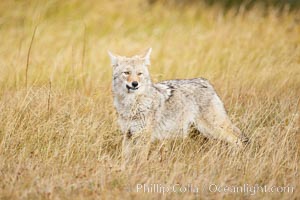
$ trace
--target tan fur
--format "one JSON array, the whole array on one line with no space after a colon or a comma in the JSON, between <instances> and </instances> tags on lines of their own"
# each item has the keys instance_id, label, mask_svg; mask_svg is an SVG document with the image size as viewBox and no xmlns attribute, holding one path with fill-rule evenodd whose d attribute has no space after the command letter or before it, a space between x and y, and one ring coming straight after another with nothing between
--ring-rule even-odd
<instances>
[{"instance_id":1,"label":"tan fur","mask_svg":"<svg viewBox=\"0 0 300 200\"><path fill-rule=\"evenodd\" d=\"M148 68L150 64L150 56L151 49L143 56L136 56L130 57L116 56L109 52L113 68L113 86L114 104L118 114L118 121L121 131L128 136L143 134L147 128L151 133L152 140L157 139L161 139L180 136L185 137L188 135L190 127L194 126L203 134L208 137L213 138L220 139L235 145L241 146L243 138L241 132L230 120L225 110L223 103L208 80L201 78L163 81L159 83L152 83ZM137 87L133 86L138 83Z\"/></svg>"}]
</instances>

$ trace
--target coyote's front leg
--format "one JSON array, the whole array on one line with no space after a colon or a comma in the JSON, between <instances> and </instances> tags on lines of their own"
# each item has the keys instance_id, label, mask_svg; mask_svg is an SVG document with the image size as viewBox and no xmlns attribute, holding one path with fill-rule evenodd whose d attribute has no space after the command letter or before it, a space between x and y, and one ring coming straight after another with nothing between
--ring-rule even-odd
<instances>
[{"instance_id":1,"label":"coyote's front leg","mask_svg":"<svg viewBox=\"0 0 300 200\"><path fill-rule=\"evenodd\" d=\"M148 132L143 132L143 133L132 135L125 134L123 138L122 149L122 169L125 169L128 164L131 163L141 163L142 161L146 161L148 158L150 149L151 141L148 136Z\"/></svg>"},{"instance_id":2,"label":"coyote's front leg","mask_svg":"<svg viewBox=\"0 0 300 200\"><path fill-rule=\"evenodd\" d=\"M132 135L130 131L129 131L123 135L122 148L122 169L125 169L129 162L131 157L132 157L133 144Z\"/></svg>"},{"instance_id":3,"label":"coyote's front leg","mask_svg":"<svg viewBox=\"0 0 300 200\"><path fill-rule=\"evenodd\" d=\"M149 116L148 121L148 123L144 123L147 125L141 130L133 133L130 131L128 131L124 134L122 146L122 159L123 169L127 166L129 162L135 162L140 163L141 161L145 161L149 158L150 152L151 142L152 128L152 117L150 118Z\"/></svg>"}]
</instances>

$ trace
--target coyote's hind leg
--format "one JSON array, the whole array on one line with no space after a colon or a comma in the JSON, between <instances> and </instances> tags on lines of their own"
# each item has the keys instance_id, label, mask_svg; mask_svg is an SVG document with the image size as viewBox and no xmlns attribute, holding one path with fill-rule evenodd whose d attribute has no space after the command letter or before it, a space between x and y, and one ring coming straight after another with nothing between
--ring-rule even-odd
<instances>
[{"instance_id":1,"label":"coyote's hind leg","mask_svg":"<svg viewBox=\"0 0 300 200\"><path fill-rule=\"evenodd\" d=\"M237 146L242 146L243 144L241 131L232 123L227 114L223 105L223 104L217 95L212 99L212 100L206 111L199 118L197 125L199 131L204 133L206 135L210 136L214 138L220 139L229 143L239 145Z\"/></svg>"},{"instance_id":2,"label":"coyote's hind leg","mask_svg":"<svg viewBox=\"0 0 300 200\"><path fill-rule=\"evenodd\" d=\"M218 124L209 122L205 119L199 119L197 125L197 129L206 136L210 138L220 139L227 142L235 145L242 146L242 142L238 134L238 129L234 130L233 128L229 128L226 124Z\"/></svg>"}]
</instances>

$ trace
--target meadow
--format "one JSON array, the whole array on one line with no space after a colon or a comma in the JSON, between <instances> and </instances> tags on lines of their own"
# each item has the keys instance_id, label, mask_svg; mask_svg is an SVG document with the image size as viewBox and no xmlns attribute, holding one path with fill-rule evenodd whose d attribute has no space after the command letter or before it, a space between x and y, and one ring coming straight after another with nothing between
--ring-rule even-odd
<instances>
[{"instance_id":1,"label":"meadow","mask_svg":"<svg viewBox=\"0 0 300 200\"><path fill-rule=\"evenodd\" d=\"M221 4L208 5L202 2L184 5L169 4L159 1L152 4L142 0L84 1L75 0L67 1L50 0L46 1L33 0L29 1L0 1L0 199L189 199L299 199L300 133L299 105L300 95L300 11L289 7L279 8L275 6L265 7L255 3L249 10L243 6L225 9ZM153 143L152 153L148 160L135 156L125 170L121 169L122 135L118 129L111 90L112 72L107 49L125 56L142 52L149 47L153 48L150 71L154 82L169 79L203 77L211 81L223 101L231 119L252 141L247 147L239 150L219 141L206 139L202 136ZM137 191L137 184L151 184L191 186L199 188L199 192L183 192L179 191L166 193ZM208 190L211 184L222 186L254 186L281 187L278 192L220 192ZM294 192L282 191L286 186L294 187ZM164 152L160 150L163 144Z\"/></svg>"}]
</instances>

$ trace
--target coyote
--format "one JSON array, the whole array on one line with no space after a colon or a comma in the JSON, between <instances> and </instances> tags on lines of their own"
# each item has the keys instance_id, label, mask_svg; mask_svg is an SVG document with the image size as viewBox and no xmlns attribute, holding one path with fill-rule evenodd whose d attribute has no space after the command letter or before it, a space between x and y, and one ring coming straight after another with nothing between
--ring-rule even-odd
<instances>
[{"instance_id":1,"label":"coyote","mask_svg":"<svg viewBox=\"0 0 300 200\"><path fill-rule=\"evenodd\" d=\"M152 50L150 47L144 55L137 55L132 57L128 57L116 55L108 51L113 69L113 87L114 105L118 115L118 123L122 132L127 138L145 131L146 128L150 130L151 140L168 138L173 137L185 137L189 135L189 131L191 127L195 127L198 131L207 137L219 139L238 146L241 146L244 142L241 131L231 122L225 110L224 105L209 81L203 78L167 80L157 83L152 82L148 68L150 65L150 55Z\"/></svg>"}]
</instances>

